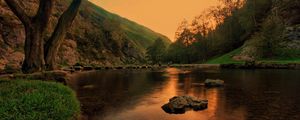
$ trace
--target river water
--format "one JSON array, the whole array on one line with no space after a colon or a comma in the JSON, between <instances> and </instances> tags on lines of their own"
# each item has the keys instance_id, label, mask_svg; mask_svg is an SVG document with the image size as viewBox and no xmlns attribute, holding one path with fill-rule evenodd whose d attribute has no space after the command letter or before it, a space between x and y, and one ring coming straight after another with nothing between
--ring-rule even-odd
<instances>
[{"instance_id":1,"label":"river water","mask_svg":"<svg viewBox=\"0 0 300 120\"><path fill-rule=\"evenodd\" d=\"M158 70L110 70L93 72L81 73L76 74L73 81L69 84L77 93L78 98L81 103L83 113L86 118L92 120L300 120L300 70L213 70L187 69L167 68ZM208 109L201 111L189 111L184 114L169 114L164 112L161 108L171 98L177 95L187 95L194 96L200 99L207 99L209 102ZM202 84L207 78L212 79L221 79L225 81L225 86L218 88L207 88Z\"/></svg>"}]
</instances>

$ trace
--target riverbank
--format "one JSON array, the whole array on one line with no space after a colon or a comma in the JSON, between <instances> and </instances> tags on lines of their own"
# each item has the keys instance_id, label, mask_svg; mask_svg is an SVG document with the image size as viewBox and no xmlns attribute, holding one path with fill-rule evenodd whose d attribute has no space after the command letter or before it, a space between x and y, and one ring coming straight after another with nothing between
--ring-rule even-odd
<instances>
[{"instance_id":1,"label":"riverbank","mask_svg":"<svg viewBox=\"0 0 300 120\"><path fill-rule=\"evenodd\" d=\"M87 71L108 70L120 70L124 69L129 70L152 70L166 68L170 67L177 68L187 68L208 69L300 69L300 62L286 62L280 61L282 62L274 61L261 61L257 62L253 61L254 62L237 62L239 63L234 62L222 63L200 64L181 64L159 65L131 65L109 66L72 66L64 67L59 70L55 71L48 71L35 73L31 74L11 73L0 72L0 80L1 78L8 79L27 79L31 80L33 79L52 80L66 84L69 78L68 78L72 73L76 72Z\"/></svg>"},{"instance_id":2,"label":"riverbank","mask_svg":"<svg viewBox=\"0 0 300 120\"><path fill-rule=\"evenodd\" d=\"M157 120L163 119L166 120L187 120L193 118L206 120L212 118L219 120L249 119L258 119L271 118L269 119L284 118L294 120L298 120L300 108L295 108L295 104L300 100L300 96L296 93L299 91L299 70L271 69L262 70L262 69L255 70L233 69L212 70L192 69L163 68L165 69L150 70L146 69L138 70L104 70L85 72L77 74L71 86L77 93L78 98L81 102L83 115L88 119L132 120L142 120L146 118ZM199 112L189 112L183 115L167 115L161 108L164 104L168 102L172 96L193 95L200 99L207 99L209 102L207 110ZM225 81L225 86L218 88L207 88L204 85L206 79L221 79ZM221 114L209 114L218 112ZM283 103L287 104L281 105Z\"/></svg>"},{"instance_id":3,"label":"riverbank","mask_svg":"<svg viewBox=\"0 0 300 120\"><path fill-rule=\"evenodd\" d=\"M234 63L214 64L182 64L162 65L135 65L115 66L102 66L98 67L86 66L72 66L61 69L64 71L67 71L72 73L78 71L83 71L102 70L120 70L124 69L133 70L143 69L147 70L148 69L152 70L166 68L170 67L177 68L188 68L207 69L300 69L300 62L291 63L287 62L286 63L268 62L258 62L252 61L254 62Z\"/></svg>"},{"instance_id":4,"label":"riverbank","mask_svg":"<svg viewBox=\"0 0 300 120\"><path fill-rule=\"evenodd\" d=\"M40 81L41 80L22 80L0 80L0 113L1 119L7 120L18 119L49 119L64 120L75 119L79 118L80 114L80 105L78 101L74 92L68 87L60 83Z\"/></svg>"},{"instance_id":5,"label":"riverbank","mask_svg":"<svg viewBox=\"0 0 300 120\"><path fill-rule=\"evenodd\" d=\"M218 64L173 64L169 65L129 65L111 66L71 66L62 68L61 70L70 72L72 73L78 71L84 71L101 70L116 70L127 69L131 70L140 69L158 69L171 67L178 68L192 68L209 69L216 69L220 68L220 65Z\"/></svg>"},{"instance_id":6,"label":"riverbank","mask_svg":"<svg viewBox=\"0 0 300 120\"><path fill-rule=\"evenodd\" d=\"M221 64L220 67L222 69L300 69L300 63L280 63L264 62L247 62L243 64L236 64L232 63L226 64Z\"/></svg>"},{"instance_id":7,"label":"riverbank","mask_svg":"<svg viewBox=\"0 0 300 120\"><path fill-rule=\"evenodd\" d=\"M0 80L16 80L20 79L25 80L36 80L52 82L58 82L63 84L66 85L68 81L70 76L71 76L70 72L59 70L55 70L57 71L50 71L38 72L30 74L15 73L11 74L8 73L0 75Z\"/></svg>"}]
</instances>

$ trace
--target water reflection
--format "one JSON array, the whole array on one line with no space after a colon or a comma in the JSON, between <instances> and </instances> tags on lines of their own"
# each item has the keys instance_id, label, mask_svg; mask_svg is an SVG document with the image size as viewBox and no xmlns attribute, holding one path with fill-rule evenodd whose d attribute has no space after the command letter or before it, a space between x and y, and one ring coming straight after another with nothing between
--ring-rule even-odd
<instances>
[{"instance_id":1,"label":"water reflection","mask_svg":"<svg viewBox=\"0 0 300 120\"><path fill-rule=\"evenodd\" d=\"M211 70L183 69L170 68L162 70L145 70L141 71L135 70L122 70L102 71L78 74L70 85L75 90L82 105L82 110L87 117L92 120L200 120L232 120L263 119L300 119L299 114L300 96L296 92L300 90L299 71L295 70L217 70ZM184 114L178 115L173 115L165 113L161 108L163 104L167 103L170 98L177 95L189 95L197 97L201 99L209 99L209 104L208 109L201 111L189 111ZM203 83L206 78L216 79L219 78L225 80L225 87L219 88L212 88L208 89L204 87Z\"/></svg>"}]
</instances>

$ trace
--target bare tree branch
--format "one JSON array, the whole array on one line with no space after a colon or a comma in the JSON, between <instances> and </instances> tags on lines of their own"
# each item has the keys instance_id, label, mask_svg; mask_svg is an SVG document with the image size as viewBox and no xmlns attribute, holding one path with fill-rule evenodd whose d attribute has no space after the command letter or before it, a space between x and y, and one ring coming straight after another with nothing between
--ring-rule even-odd
<instances>
[{"instance_id":1,"label":"bare tree branch","mask_svg":"<svg viewBox=\"0 0 300 120\"><path fill-rule=\"evenodd\" d=\"M15 0L5 0L5 1L9 7L14 13L21 21L24 25L26 25L30 24L31 20L31 19L18 4Z\"/></svg>"},{"instance_id":2,"label":"bare tree branch","mask_svg":"<svg viewBox=\"0 0 300 120\"><path fill-rule=\"evenodd\" d=\"M39 8L37 13L35 17L34 16L34 20L39 21L41 26L44 26L40 29L46 29L49 22L50 16L51 18L52 11L54 0L40 0ZM40 30L43 31L45 30Z\"/></svg>"},{"instance_id":3,"label":"bare tree branch","mask_svg":"<svg viewBox=\"0 0 300 120\"><path fill-rule=\"evenodd\" d=\"M61 43L65 37L66 34L68 29L71 27L72 23L72 22L75 18L79 10L80 5L82 1L83 0L73 0L73 1L66 11L65 11L59 19L56 27L52 35L45 45L45 55L46 67L50 69L54 69L52 65L54 65L55 60L55 56L59 48Z\"/></svg>"}]
</instances>

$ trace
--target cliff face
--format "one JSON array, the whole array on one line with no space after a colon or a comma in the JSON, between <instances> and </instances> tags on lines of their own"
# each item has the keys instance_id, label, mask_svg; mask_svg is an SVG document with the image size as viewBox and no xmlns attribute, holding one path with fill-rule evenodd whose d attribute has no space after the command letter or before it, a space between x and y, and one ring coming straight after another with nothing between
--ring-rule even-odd
<instances>
[{"instance_id":1,"label":"cliff face","mask_svg":"<svg viewBox=\"0 0 300 120\"><path fill-rule=\"evenodd\" d=\"M22 60L23 60L24 56L22 50L23 45L25 37L24 36L25 33L24 32L22 24L19 21L16 17L12 15L11 11L8 10L7 6L5 6L3 1L1 0L0 5L0 69L3 69L6 64L11 63L19 65Z\"/></svg>"},{"instance_id":2,"label":"cliff face","mask_svg":"<svg viewBox=\"0 0 300 120\"><path fill-rule=\"evenodd\" d=\"M81 6L80 11L66 37L64 43L60 46L60 51L57 57L58 64L65 65L72 65L76 63L86 64L109 65L117 64L138 63L144 62L145 50L151 44L158 38L162 38L169 43L169 39L162 35L152 31L151 30L126 19L114 14L108 12L99 7L98 7L85 0ZM4 0L0 0L0 69L3 69L6 64L12 64L15 66L19 67L24 57L23 52L25 33L23 25L7 6ZM53 31L56 21L63 11L66 9L70 2L70 0L66 0L62 1L57 1L51 19L51 23L48 28L48 36ZM38 7L38 0L30 0L22 1L20 0L20 4L29 15L33 15L36 11Z\"/></svg>"},{"instance_id":3,"label":"cliff face","mask_svg":"<svg viewBox=\"0 0 300 120\"><path fill-rule=\"evenodd\" d=\"M285 59L296 58L300 58L300 22L300 0L279 0L274 2L272 8L268 13L264 20L260 23L260 27L258 31L252 35L251 39L247 40L242 48L241 55L243 56L247 56L259 59L260 58L268 58L266 59L274 58Z\"/></svg>"}]
</instances>

